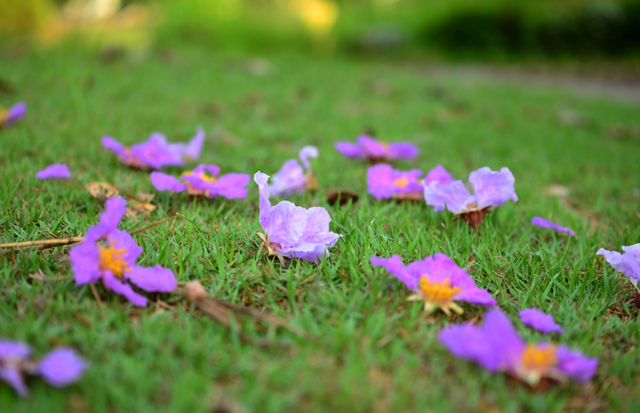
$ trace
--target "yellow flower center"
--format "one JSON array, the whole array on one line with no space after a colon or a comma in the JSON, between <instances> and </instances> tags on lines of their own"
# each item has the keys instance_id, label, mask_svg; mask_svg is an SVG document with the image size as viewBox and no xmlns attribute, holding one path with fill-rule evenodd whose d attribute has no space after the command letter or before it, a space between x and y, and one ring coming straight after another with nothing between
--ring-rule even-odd
<instances>
[{"instance_id":1,"label":"yellow flower center","mask_svg":"<svg viewBox=\"0 0 640 413\"><path fill-rule=\"evenodd\" d=\"M110 244L109 247L100 247L99 252L99 269L103 271L107 270L113 273L113 275L119 278L122 278L124 274L130 271L130 267L123 256L126 252L125 248L116 249L114 245Z\"/></svg>"},{"instance_id":2,"label":"yellow flower center","mask_svg":"<svg viewBox=\"0 0 640 413\"><path fill-rule=\"evenodd\" d=\"M541 348L529 343L521 355L522 366L525 371L536 372L540 373L545 371L556 364L557 360L557 352L555 346L550 346Z\"/></svg>"},{"instance_id":3,"label":"yellow flower center","mask_svg":"<svg viewBox=\"0 0 640 413\"><path fill-rule=\"evenodd\" d=\"M403 178L395 179L394 178L393 183L396 185L401 189L402 189L408 185L409 184L409 180L405 177L401 177Z\"/></svg>"},{"instance_id":4,"label":"yellow flower center","mask_svg":"<svg viewBox=\"0 0 640 413\"><path fill-rule=\"evenodd\" d=\"M424 301L432 305L438 305L442 307L449 307L451 304L455 295L462 291L462 289L458 287L452 287L449 278L441 282L431 282L426 274L419 281L420 292L422 293Z\"/></svg>"},{"instance_id":5,"label":"yellow flower center","mask_svg":"<svg viewBox=\"0 0 640 413\"><path fill-rule=\"evenodd\" d=\"M218 178L209 176L204 173L200 173L199 176L199 178L207 182L208 182L212 183L217 181L217 179ZM192 171L187 171L189 172L185 172L180 176L183 177L192 175L195 173Z\"/></svg>"},{"instance_id":6,"label":"yellow flower center","mask_svg":"<svg viewBox=\"0 0 640 413\"><path fill-rule=\"evenodd\" d=\"M9 116L9 112L7 111L8 110L0 109L0 127L2 127L2 126L8 117Z\"/></svg>"}]
</instances>

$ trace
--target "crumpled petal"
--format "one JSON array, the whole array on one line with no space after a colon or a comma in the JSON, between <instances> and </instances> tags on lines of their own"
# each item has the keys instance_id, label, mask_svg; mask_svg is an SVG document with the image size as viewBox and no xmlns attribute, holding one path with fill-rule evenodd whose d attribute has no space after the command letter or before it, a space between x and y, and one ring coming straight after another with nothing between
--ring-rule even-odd
<instances>
[{"instance_id":1,"label":"crumpled petal","mask_svg":"<svg viewBox=\"0 0 640 413\"><path fill-rule=\"evenodd\" d=\"M558 362L556 368L563 373L572 379L580 383L584 383L590 380L596 373L598 365L598 359L586 357L578 352L571 351L565 346L559 346L556 354Z\"/></svg>"},{"instance_id":2,"label":"crumpled petal","mask_svg":"<svg viewBox=\"0 0 640 413\"><path fill-rule=\"evenodd\" d=\"M83 358L79 356L75 350L67 348L58 348L45 356L38 364L38 371L44 380L50 385L54 387L65 387L79 380L84 373L87 366Z\"/></svg>"},{"instance_id":3,"label":"crumpled petal","mask_svg":"<svg viewBox=\"0 0 640 413\"><path fill-rule=\"evenodd\" d=\"M569 228L563 227L541 217L532 217L531 224L533 225L549 229L553 229L560 232L565 232L570 234L570 236L576 236L573 230Z\"/></svg>"},{"instance_id":4,"label":"crumpled petal","mask_svg":"<svg viewBox=\"0 0 640 413\"><path fill-rule=\"evenodd\" d=\"M443 185L438 182L432 182L427 185L424 185L424 196L427 204L434 207L434 211L443 211L446 209L455 213L461 213L466 206L474 202L475 202L475 197L470 194L462 182L458 180L450 184Z\"/></svg>"},{"instance_id":5,"label":"crumpled petal","mask_svg":"<svg viewBox=\"0 0 640 413\"><path fill-rule=\"evenodd\" d=\"M54 164L49 166L44 169L37 172L35 177L38 179L63 178L70 178L71 175L68 167L64 164Z\"/></svg>"},{"instance_id":6,"label":"crumpled petal","mask_svg":"<svg viewBox=\"0 0 640 413\"><path fill-rule=\"evenodd\" d=\"M295 242L291 244L283 243L279 251L285 256L292 258L298 258L313 262L317 262L324 254L327 248L335 243L341 236L329 231L329 224L331 219L326 209L319 207L315 207L307 210L302 209L305 213L306 222L304 224L302 234Z\"/></svg>"},{"instance_id":7,"label":"crumpled petal","mask_svg":"<svg viewBox=\"0 0 640 413\"><path fill-rule=\"evenodd\" d=\"M4 340L0 340L0 361L4 358L26 358L30 356L31 352L30 347L23 343L18 341Z\"/></svg>"},{"instance_id":8,"label":"crumpled petal","mask_svg":"<svg viewBox=\"0 0 640 413\"><path fill-rule=\"evenodd\" d=\"M535 308L531 308L520 311L519 313L522 323L544 333L551 333L555 332L560 333L564 333L563 328L555 322L553 316L546 314Z\"/></svg>"},{"instance_id":9,"label":"crumpled petal","mask_svg":"<svg viewBox=\"0 0 640 413\"><path fill-rule=\"evenodd\" d=\"M187 185L181 182L173 176L158 172L153 171L150 175L151 182L154 187L159 191L167 191L182 192L187 189Z\"/></svg>"},{"instance_id":10,"label":"crumpled petal","mask_svg":"<svg viewBox=\"0 0 640 413\"><path fill-rule=\"evenodd\" d=\"M363 149L357 144L349 142L336 142L335 145L336 150L348 158L352 158L365 157L365 153Z\"/></svg>"},{"instance_id":11,"label":"crumpled petal","mask_svg":"<svg viewBox=\"0 0 640 413\"><path fill-rule=\"evenodd\" d=\"M430 170L426 176L423 181L426 186L432 182L438 182L441 184L446 185L454 182L452 174L445 169L442 165L438 165L431 170Z\"/></svg>"},{"instance_id":12,"label":"crumpled petal","mask_svg":"<svg viewBox=\"0 0 640 413\"><path fill-rule=\"evenodd\" d=\"M202 127L198 127L195 135L188 144L182 153L182 157L185 158L194 160L199 159L203 145L206 135Z\"/></svg>"},{"instance_id":13,"label":"crumpled petal","mask_svg":"<svg viewBox=\"0 0 640 413\"><path fill-rule=\"evenodd\" d=\"M493 171L488 167L483 167L471 173L469 177L469 181L474 189L474 194L478 208L483 208L490 205L494 208L506 203L510 199L517 203L518 199L514 187L515 179L509 168L503 167L499 172Z\"/></svg>"},{"instance_id":14,"label":"crumpled petal","mask_svg":"<svg viewBox=\"0 0 640 413\"><path fill-rule=\"evenodd\" d=\"M100 216L100 223L98 224L103 230L105 234L116 230L122 218L126 212L126 205L127 201L123 198L119 196L116 196L109 199L105 202L105 211Z\"/></svg>"},{"instance_id":15,"label":"crumpled petal","mask_svg":"<svg viewBox=\"0 0 640 413\"><path fill-rule=\"evenodd\" d=\"M441 343L456 357L469 360L476 362L488 370L494 372L500 367L500 360L491 347L482 331L476 326L463 324L450 327L444 329L439 333L438 337Z\"/></svg>"},{"instance_id":16,"label":"crumpled petal","mask_svg":"<svg viewBox=\"0 0 640 413\"><path fill-rule=\"evenodd\" d=\"M176 287L177 283L174 272L159 265L154 266L156 267L147 267L135 266L131 268L131 271L126 274L126 278L143 290L150 292L171 292Z\"/></svg>"},{"instance_id":17,"label":"crumpled petal","mask_svg":"<svg viewBox=\"0 0 640 413\"><path fill-rule=\"evenodd\" d=\"M101 275L99 268L99 253L95 244L96 240L87 240L85 236L85 240L79 245L72 247L70 251L70 256L71 268L77 285L82 285L88 283L95 283L100 279Z\"/></svg>"},{"instance_id":18,"label":"crumpled petal","mask_svg":"<svg viewBox=\"0 0 640 413\"><path fill-rule=\"evenodd\" d=\"M306 169L310 169L311 166L308 160L310 158L317 158L319 154L318 148L314 146L306 146L301 149L299 153L299 157L303 165Z\"/></svg>"},{"instance_id":19,"label":"crumpled petal","mask_svg":"<svg viewBox=\"0 0 640 413\"><path fill-rule=\"evenodd\" d=\"M414 291L418 289L419 276L418 278L411 274L403 264L402 260L399 255L394 255L390 258L380 258L375 256L371 256L371 262L372 266L382 266L390 273L407 286L410 290Z\"/></svg>"},{"instance_id":20,"label":"crumpled petal","mask_svg":"<svg viewBox=\"0 0 640 413\"><path fill-rule=\"evenodd\" d=\"M303 169L295 159L292 159L285 162L279 171L271 177L272 182L269 188L269 192L278 197L287 196L296 191L304 190L306 183Z\"/></svg>"},{"instance_id":21,"label":"crumpled petal","mask_svg":"<svg viewBox=\"0 0 640 413\"><path fill-rule=\"evenodd\" d=\"M268 182L269 176L259 171L254 174L254 182L258 185L259 189L259 221L263 229L265 229L269 227L270 218L272 209L272 206L269 200L269 189Z\"/></svg>"},{"instance_id":22,"label":"crumpled petal","mask_svg":"<svg viewBox=\"0 0 640 413\"><path fill-rule=\"evenodd\" d=\"M102 278L104 286L115 293L124 296L128 300L135 305L142 307L147 306L147 299L143 296L137 293L132 289L130 285L123 283L120 279L116 277L109 271L104 271Z\"/></svg>"},{"instance_id":23,"label":"crumpled petal","mask_svg":"<svg viewBox=\"0 0 640 413\"><path fill-rule=\"evenodd\" d=\"M103 147L117 154L121 159L125 159L129 156L127 148L123 144L109 136L105 136L101 138Z\"/></svg>"},{"instance_id":24,"label":"crumpled petal","mask_svg":"<svg viewBox=\"0 0 640 413\"><path fill-rule=\"evenodd\" d=\"M27 397L29 393L25 383L21 372L15 369L11 368L6 368L0 367L0 380L4 381L12 387L20 397Z\"/></svg>"},{"instance_id":25,"label":"crumpled petal","mask_svg":"<svg viewBox=\"0 0 640 413\"><path fill-rule=\"evenodd\" d=\"M388 159L408 159L406 160L414 159L419 153L419 149L413 144L409 142L400 142L396 143L389 143L387 153Z\"/></svg>"},{"instance_id":26,"label":"crumpled petal","mask_svg":"<svg viewBox=\"0 0 640 413\"><path fill-rule=\"evenodd\" d=\"M211 187L209 196L222 196L229 199L246 198L248 191L246 187L250 180L250 176L248 174L230 173L220 177Z\"/></svg>"}]
</instances>

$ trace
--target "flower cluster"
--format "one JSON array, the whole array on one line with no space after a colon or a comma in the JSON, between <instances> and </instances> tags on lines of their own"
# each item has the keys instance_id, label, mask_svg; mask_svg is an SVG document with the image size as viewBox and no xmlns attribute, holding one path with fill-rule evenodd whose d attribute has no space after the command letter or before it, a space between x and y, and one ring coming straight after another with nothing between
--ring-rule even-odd
<instances>
[{"instance_id":1,"label":"flower cluster","mask_svg":"<svg viewBox=\"0 0 640 413\"><path fill-rule=\"evenodd\" d=\"M151 183L159 191L165 191L181 192L186 191L190 195L199 195L211 198L218 196L222 196L229 199L238 198L244 198L248 195L246 187L250 178L248 174L231 173L218 177L217 176L220 171L219 166L201 164L191 171L185 172L181 175L182 182L176 178L170 175L155 171L150 174Z\"/></svg>"},{"instance_id":2,"label":"flower cluster","mask_svg":"<svg viewBox=\"0 0 640 413\"><path fill-rule=\"evenodd\" d=\"M392 143L387 143L378 141L368 136L359 136L356 143L346 142L337 142L334 147L342 154L348 158L358 158L367 160L373 163L384 162L401 159L413 159L418 155L419 151L417 147L412 143L408 142Z\"/></svg>"},{"instance_id":3,"label":"flower cluster","mask_svg":"<svg viewBox=\"0 0 640 413\"><path fill-rule=\"evenodd\" d=\"M279 171L271 177L270 193L277 197L288 196L294 192L301 192L305 190L312 191L317 188L317 182L312 173L311 167L308 158L318 158L318 149L314 146L306 146L300 150L299 155L300 160L303 166L300 165L296 159L291 159L285 162Z\"/></svg>"},{"instance_id":4,"label":"flower cluster","mask_svg":"<svg viewBox=\"0 0 640 413\"><path fill-rule=\"evenodd\" d=\"M425 178L421 180L423 174L421 170L415 169L408 171L401 171L394 169L390 164L378 164L369 168L367 172L367 182L368 192L376 199L385 199L392 198L418 200L422 198L423 188L423 184L428 184L432 182L438 182L443 184L447 184L453 182L452 176L442 165L438 165L430 171Z\"/></svg>"},{"instance_id":5,"label":"flower cluster","mask_svg":"<svg viewBox=\"0 0 640 413\"><path fill-rule=\"evenodd\" d=\"M0 130L4 127L10 126L24 116L26 112L27 106L25 102L21 102L5 110L0 107Z\"/></svg>"}]
</instances>

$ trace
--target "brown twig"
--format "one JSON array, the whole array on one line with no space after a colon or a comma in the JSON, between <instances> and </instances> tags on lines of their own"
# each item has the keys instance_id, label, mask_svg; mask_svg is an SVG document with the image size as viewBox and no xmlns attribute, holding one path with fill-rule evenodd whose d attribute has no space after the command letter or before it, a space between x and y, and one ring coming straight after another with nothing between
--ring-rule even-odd
<instances>
[{"instance_id":1,"label":"brown twig","mask_svg":"<svg viewBox=\"0 0 640 413\"><path fill-rule=\"evenodd\" d=\"M94 297L95 298L99 308L102 308L103 305L94 283L90 283L90 288Z\"/></svg>"}]
</instances>

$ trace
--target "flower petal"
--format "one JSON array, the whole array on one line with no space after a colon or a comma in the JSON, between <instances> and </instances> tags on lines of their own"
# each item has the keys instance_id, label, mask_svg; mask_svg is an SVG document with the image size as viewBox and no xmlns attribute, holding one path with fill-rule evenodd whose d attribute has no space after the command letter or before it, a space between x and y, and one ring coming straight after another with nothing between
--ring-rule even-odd
<instances>
[{"instance_id":1,"label":"flower petal","mask_svg":"<svg viewBox=\"0 0 640 413\"><path fill-rule=\"evenodd\" d=\"M403 264L402 260L399 255L394 255L390 258L381 258L374 256L371 257L371 262L372 266L382 266L389 272L406 285L410 290L414 291L418 289L418 285L419 275L418 277L410 271Z\"/></svg>"},{"instance_id":2,"label":"flower petal","mask_svg":"<svg viewBox=\"0 0 640 413\"><path fill-rule=\"evenodd\" d=\"M364 157L365 153L363 149L358 145L354 143L348 142L336 142L335 145L336 150L345 156L349 158Z\"/></svg>"},{"instance_id":3,"label":"flower petal","mask_svg":"<svg viewBox=\"0 0 640 413\"><path fill-rule=\"evenodd\" d=\"M26 114L27 106L26 102L19 102L10 108L7 112L6 118L4 120L3 125L0 124L0 126L8 126L12 125Z\"/></svg>"},{"instance_id":4,"label":"flower petal","mask_svg":"<svg viewBox=\"0 0 640 413\"><path fill-rule=\"evenodd\" d=\"M423 182L426 186L432 182L438 182L444 185L452 183L455 181L451 173L446 170L442 165L438 165L429 171Z\"/></svg>"},{"instance_id":5,"label":"flower petal","mask_svg":"<svg viewBox=\"0 0 640 413\"><path fill-rule=\"evenodd\" d=\"M560 232L565 232L570 234L570 236L575 236L574 231L569 228L563 227L541 217L532 217L531 224L537 226L544 228L556 230Z\"/></svg>"},{"instance_id":6,"label":"flower petal","mask_svg":"<svg viewBox=\"0 0 640 413\"><path fill-rule=\"evenodd\" d=\"M366 156L370 158L375 158L384 159L388 157L388 146L368 136L363 136L358 137L357 141L359 145L363 150Z\"/></svg>"},{"instance_id":7,"label":"flower petal","mask_svg":"<svg viewBox=\"0 0 640 413\"><path fill-rule=\"evenodd\" d=\"M77 285L82 285L88 283L95 283L100 279L101 273L99 269L99 253L95 244L96 240L88 240L85 236L85 240L79 245L72 247L69 254L70 254L71 267Z\"/></svg>"},{"instance_id":8,"label":"flower petal","mask_svg":"<svg viewBox=\"0 0 640 413\"><path fill-rule=\"evenodd\" d=\"M225 197L229 199L246 198L248 191L246 187L249 182L250 178L249 174L230 173L222 176L215 182L213 183L210 196L217 196L217 195Z\"/></svg>"},{"instance_id":9,"label":"flower petal","mask_svg":"<svg viewBox=\"0 0 640 413\"><path fill-rule=\"evenodd\" d=\"M283 196L287 196L296 191L304 190L306 182L303 169L295 159L292 159L285 162L279 171L271 177L272 184L268 187L271 193L278 197Z\"/></svg>"},{"instance_id":10,"label":"flower petal","mask_svg":"<svg viewBox=\"0 0 640 413\"><path fill-rule=\"evenodd\" d=\"M135 266L131 268L131 271L126 274L126 278L143 290L150 292L171 292L176 287L177 283L173 271L166 269L159 265L154 266L156 267L147 267Z\"/></svg>"},{"instance_id":11,"label":"flower petal","mask_svg":"<svg viewBox=\"0 0 640 413\"><path fill-rule=\"evenodd\" d=\"M427 185L424 185L424 196L427 204L434 207L434 211L443 211L446 209L455 213L460 213L469 204L474 202L475 198L471 196L462 181L456 181L450 184L441 184L438 182L432 182Z\"/></svg>"},{"instance_id":12,"label":"flower petal","mask_svg":"<svg viewBox=\"0 0 640 413\"><path fill-rule=\"evenodd\" d=\"M29 346L21 342L17 341L4 340L0 340L0 360L8 358L16 358L21 359L29 357L31 351Z\"/></svg>"},{"instance_id":13,"label":"flower petal","mask_svg":"<svg viewBox=\"0 0 640 413\"><path fill-rule=\"evenodd\" d=\"M470 174L469 181L472 185L474 189L474 194L478 207L482 208L490 205L494 208L506 203L510 199L517 203L518 199L514 189L515 178L509 169L504 166L499 172L493 171L486 166L475 171Z\"/></svg>"},{"instance_id":14,"label":"flower petal","mask_svg":"<svg viewBox=\"0 0 640 413\"><path fill-rule=\"evenodd\" d=\"M387 152L389 159L413 159L419 154L419 150L415 144L408 142L399 142L397 143L389 143Z\"/></svg>"},{"instance_id":15,"label":"flower petal","mask_svg":"<svg viewBox=\"0 0 640 413\"><path fill-rule=\"evenodd\" d=\"M544 333L554 333L552 332L564 333L563 328L555 322L553 316L546 314L535 308L531 308L520 311L519 313L522 323Z\"/></svg>"},{"instance_id":16,"label":"flower petal","mask_svg":"<svg viewBox=\"0 0 640 413\"><path fill-rule=\"evenodd\" d=\"M596 373L598 365L598 360L594 358L590 358L586 357L580 353L571 351L565 346L560 346L557 351L557 356L558 360L557 369L579 383L583 383L589 381Z\"/></svg>"},{"instance_id":17,"label":"flower petal","mask_svg":"<svg viewBox=\"0 0 640 413\"><path fill-rule=\"evenodd\" d=\"M306 146L301 149L299 153L299 157L302 163L306 169L310 169L311 166L308 160L308 158L317 158L319 154L318 148L314 146Z\"/></svg>"},{"instance_id":18,"label":"flower petal","mask_svg":"<svg viewBox=\"0 0 640 413\"><path fill-rule=\"evenodd\" d=\"M117 294L124 296L128 300L135 305L143 307L147 305L147 299L143 296L135 292L131 287L131 286L123 282L112 274L110 271L104 271L102 279L105 287L110 290Z\"/></svg>"},{"instance_id":19,"label":"flower petal","mask_svg":"<svg viewBox=\"0 0 640 413\"><path fill-rule=\"evenodd\" d=\"M151 182L154 187L159 191L168 191L181 192L187 190L187 185L181 182L174 177L160 172L152 172L150 175Z\"/></svg>"},{"instance_id":20,"label":"flower petal","mask_svg":"<svg viewBox=\"0 0 640 413\"><path fill-rule=\"evenodd\" d=\"M24 379L21 372L15 369L11 368L6 368L0 367L0 380L2 380L9 384L16 392L19 396L24 397L28 397L28 389L25 384Z\"/></svg>"},{"instance_id":21,"label":"flower petal","mask_svg":"<svg viewBox=\"0 0 640 413\"><path fill-rule=\"evenodd\" d=\"M126 147L118 141L109 136L105 136L101 138L103 147L117 154L122 159L127 158L128 154Z\"/></svg>"},{"instance_id":22,"label":"flower petal","mask_svg":"<svg viewBox=\"0 0 640 413\"><path fill-rule=\"evenodd\" d=\"M68 167L64 164L54 164L49 166L44 169L37 172L35 177L38 179L63 178L70 178L71 175Z\"/></svg>"},{"instance_id":23,"label":"flower petal","mask_svg":"<svg viewBox=\"0 0 640 413\"><path fill-rule=\"evenodd\" d=\"M259 171L254 174L254 182L258 185L259 189L259 221L265 232L269 225L272 208L271 204L269 200L269 188L268 184L269 176Z\"/></svg>"},{"instance_id":24,"label":"flower petal","mask_svg":"<svg viewBox=\"0 0 640 413\"><path fill-rule=\"evenodd\" d=\"M83 358L79 356L75 350L67 348L59 348L46 355L38 364L38 371L44 380L50 385L54 387L65 387L79 380L84 373L87 366Z\"/></svg>"},{"instance_id":25,"label":"flower petal","mask_svg":"<svg viewBox=\"0 0 640 413\"><path fill-rule=\"evenodd\" d=\"M123 198L119 196L116 196L109 199L105 202L105 211L100 216L100 223L98 224L103 230L105 234L116 230L122 218L126 212L126 205L127 201Z\"/></svg>"},{"instance_id":26,"label":"flower petal","mask_svg":"<svg viewBox=\"0 0 640 413\"><path fill-rule=\"evenodd\" d=\"M193 137L184 150L182 157L195 160L199 158L200 156L204 141L206 136L203 128L198 126L197 130L196 135Z\"/></svg>"}]
</instances>

